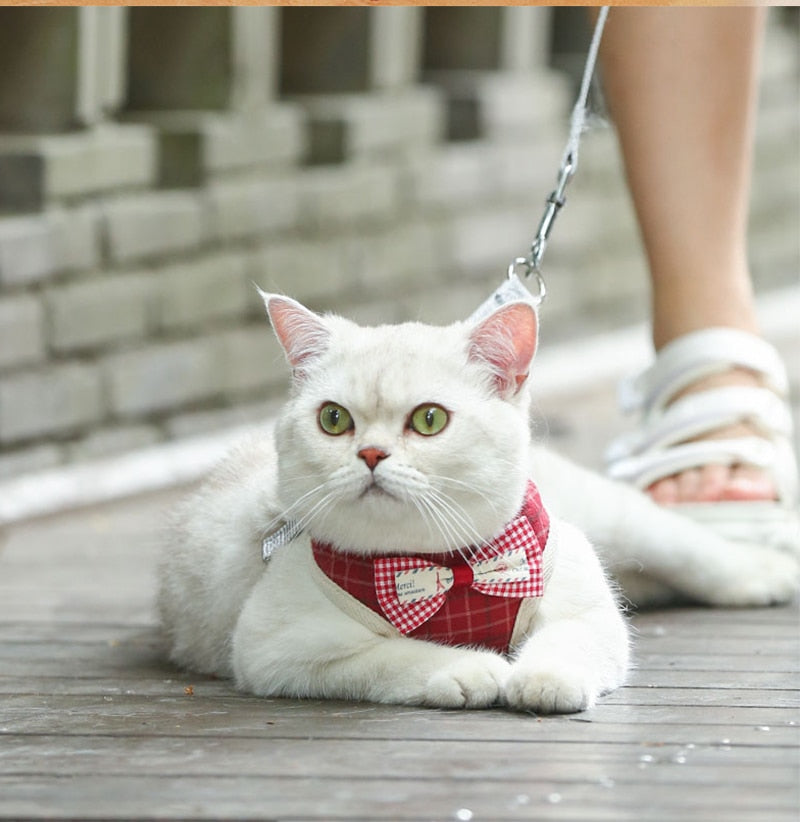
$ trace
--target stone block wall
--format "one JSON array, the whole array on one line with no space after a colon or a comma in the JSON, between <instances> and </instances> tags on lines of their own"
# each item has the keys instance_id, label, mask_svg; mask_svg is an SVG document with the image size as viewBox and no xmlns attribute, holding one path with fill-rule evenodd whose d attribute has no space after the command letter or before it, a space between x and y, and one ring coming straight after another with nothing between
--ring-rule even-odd
<instances>
[{"instance_id":1,"label":"stone block wall","mask_svg":"<svg viewBox=\"0 0 800 822\"><path fill-rule=\"evenodd\" d=\"M374 8L84 8L0 9L0 480L42 468L109 454L260 417L284 391L287 369L268 329L254 284L369 323L418 318L444 322L468 315L500 281L511 259L527 252L561 155L572 94L569 77L551 69L551 9L530 7ZM548 251L545 334L555 337L644 318L647 284L611 130L602 128L586 135L581 166ZM800 264L796 239L798 146L796 38L775 20L766 56L753 225L754 268L761 288L796 279Z\"/></svg>"}]
</instances>

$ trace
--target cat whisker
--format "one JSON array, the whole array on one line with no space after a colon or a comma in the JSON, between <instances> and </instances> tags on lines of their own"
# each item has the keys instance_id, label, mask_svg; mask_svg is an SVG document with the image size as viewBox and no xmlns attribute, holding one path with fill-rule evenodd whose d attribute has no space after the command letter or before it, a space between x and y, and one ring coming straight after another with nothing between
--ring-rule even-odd
<instances>
[{"instance_id":1,"label":"cat whisker","mask_svg":"<svg viewBox=\"0 0 800 822\"><path fill-rule=\"evenodd\" d=\"M325 495L312 506L301 518L299 522L304 528L312 522L321 520L331 507L338 501L352 494L355 489L354 484L360 485L360 480L356 478L350 469L344 468L333 473L325 482L318 486L316 490L325 489ZM301 500L305 499L308 495L304 495Z\"/></svg>"},{"instance_id":2,"label":"cat whisker","mask_svg":"<svg viewBox=\"0 0 800 822\"><path fill-rule=\"evenodd\" d=\"M482 488L472 483L470 483L451 477L441 476L434 477L443 484L466 489L478 495L494 511L497 512L497 508L491 497L491 488Z\"/></svg>"},{"instance_id":3,"label":"cat whisker","mask_svg":"<svg viewBox=\"0 0 800 822\"><path fill-rule=\"evenodd\" d=\"M441 529L432 517L424 500L416 498L412 498L411 501L428 529L429 534L432 538L437 530L442 537L445 536Z\"/></svg>"},{"instance_id":4,"label":"cat whisker","mask_svg":"<svg viewBox=\"0 0 800 822\"><path fill-rule=\"evenodd\" d=\"M428 513L429 517L429 521L433 523L442 537L443 541L446 546L458 546L460 541L458 533L454 531L451 523L441 510L436 507L430 499L421 496L419 502Z\"/></svg>"},{"instance_id":5,"label":"cat whisker","mask_svg":"<svg viewBox=\"0 0 800 822\"><path fill-rule=\"evenodd\" d=\"M435 527L436 530L442 538L444 544L449 545L454 537L450 526L446 519L441 514L433 503L425 495L421 495L415 498L414 503L417 507L424 515L429 528Z\"/></svg>"},{"instance_id":6,"label":"cat whisker","mask_svg":"<svg viewBox=\"0 0 800 822\"><path fill-rule=\"evenodd\" d=\"M339 496L334 490L330 490L307 511L303 515L297 522L304 529L313 522L319 521L338 500Z\"/></svg>"},{"instance_id":7,"label":"cat whisker","mask_svg":"<svg viewBox=\"0 0 800 822\"><path fill-rule=\"evenodd\" d=\"M452 477L441 475L429 475L430 479L439 481L442 485L450 485L461 488L464 488L478 495L491 509L495 514L499 513L496 505L492 498L492 487L483 488L473 483L466 482ZM513 465L509 460L509 465Z\"/></svg>"},{"instance_id":8,"label":"cat whisker","mask_svg":"<svg viewBox=\"0 0 800 822\"><path fill-rule=\"evenodd\" d=\"M323 482L311 489L305 493L268 522L263 530L262 535L269 533L274 527L284 521L295 521L297 525L304 528L308 520L308 513L296 520L294 519L293 515L298 508L306 503L314 495L324 491L323 501L327 497L330 492L326 490L327 482ZM319 503L319 501L310 509L313 511Z\"/></svg>"},{"instance_id":9,"label":"cat whisker","mask_svg":"<svg viewBox=\"0 0 800 822\"><path fill-rule=\"evenodd\" d=\"M450 522L452 533L457 537L456 544L457 549L466 557L463 551L464 546L472 544L477 546L481 553L486 542L477 532L469 516L462 507L441 492L432 489L429 493L430 499L436 502L440 514Z\"/></svg>"},{"instance_id":10,"label":"cat whisker","mask_svg":"<svg viewBox=\"0 0 800 822\"><path fill-rule=\"evenodd\" d=\"M435 498L438 503L446 507L453 517L464 526L466 532L472 532L473 535L477 535L472 522L471 518L462 505L459 504L444 492L438 489L430 489L429 493Z\"/></svg>"}]
</instances>

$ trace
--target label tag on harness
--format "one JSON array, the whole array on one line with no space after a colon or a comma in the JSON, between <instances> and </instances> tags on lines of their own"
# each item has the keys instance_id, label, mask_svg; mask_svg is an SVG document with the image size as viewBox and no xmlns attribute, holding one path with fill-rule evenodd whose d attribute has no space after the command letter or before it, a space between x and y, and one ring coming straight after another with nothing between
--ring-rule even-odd
<instances>
[{"instance_id":1,"label":"label tag on harness","mask_svg":"<svg viewBox=\"0 0 800 822\"><path fill-rule=\"evenodd\" d=\"M530 303L534 308L538 308L541 298L533 295L513 271L485 302L469 317L468 322L473 323L478 323L490 315L499 308L509 303L522 301Z\"/></svg>"},{"instance_id":2,"label":"label tag on harness","mask_svg":"<svg viewBox=\"0 0 800 822\"><path fill-rule=\"evenodd\" d=\"M278 525L264 536L262 540L262 561L268 562L275 550L284 546L291 542L302 533L302 527L297 523L293 521L280 521Z\"/></svg>"}]
</instances>

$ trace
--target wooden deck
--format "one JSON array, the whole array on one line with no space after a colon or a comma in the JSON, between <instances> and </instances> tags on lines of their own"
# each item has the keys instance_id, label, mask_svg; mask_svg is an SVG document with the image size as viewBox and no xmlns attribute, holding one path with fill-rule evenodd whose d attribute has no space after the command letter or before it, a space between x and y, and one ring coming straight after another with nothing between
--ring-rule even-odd
<instances>
[{"instance_id":1,"label":"wooden deck","mask_svg":"<svg viewBox=\"0 0 800 822\"><path fill-rule=\"evenodd\" d=\"M266 700L239 695L225 682L183 674L166 664L151 605L161 513L172 495L161 495L15 526L0 549L0 819L209 819L314 820L724 820L728 822L795 822L800 805L800 645L797 607L738 611L685 609L635 616L637 666L628 685L585 714L547 719L501 711L440 711L331 702Z\"/></svg>"}]
</instances>

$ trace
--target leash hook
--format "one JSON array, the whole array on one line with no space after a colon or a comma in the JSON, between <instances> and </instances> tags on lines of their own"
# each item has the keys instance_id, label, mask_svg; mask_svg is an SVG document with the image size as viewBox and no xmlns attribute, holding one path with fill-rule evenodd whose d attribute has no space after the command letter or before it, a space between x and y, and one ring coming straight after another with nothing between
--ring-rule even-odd
<instances>
[{"instance_id":1,"label":"leash hook","mask_svg":"<svg viewBox=\"0 0 800 822\"><path fill-rule=\"evenodd\" d=\"M580 92L571 116L570 133L559 170L555 188L546 199L546 206L531 247L529 258L518 257L508 266L508 279L514 278L520 268L525 277L536 276L539 292L539 303L547 294L540 268L552 227L560 210L566 202L565 192L568 184L576 171L581 133L584 128L587 114L589 89L596 62L601 38L609 10L609 6L603 6L600 10L593 34L584 69Z\"/></svg>"}]
</instances>

